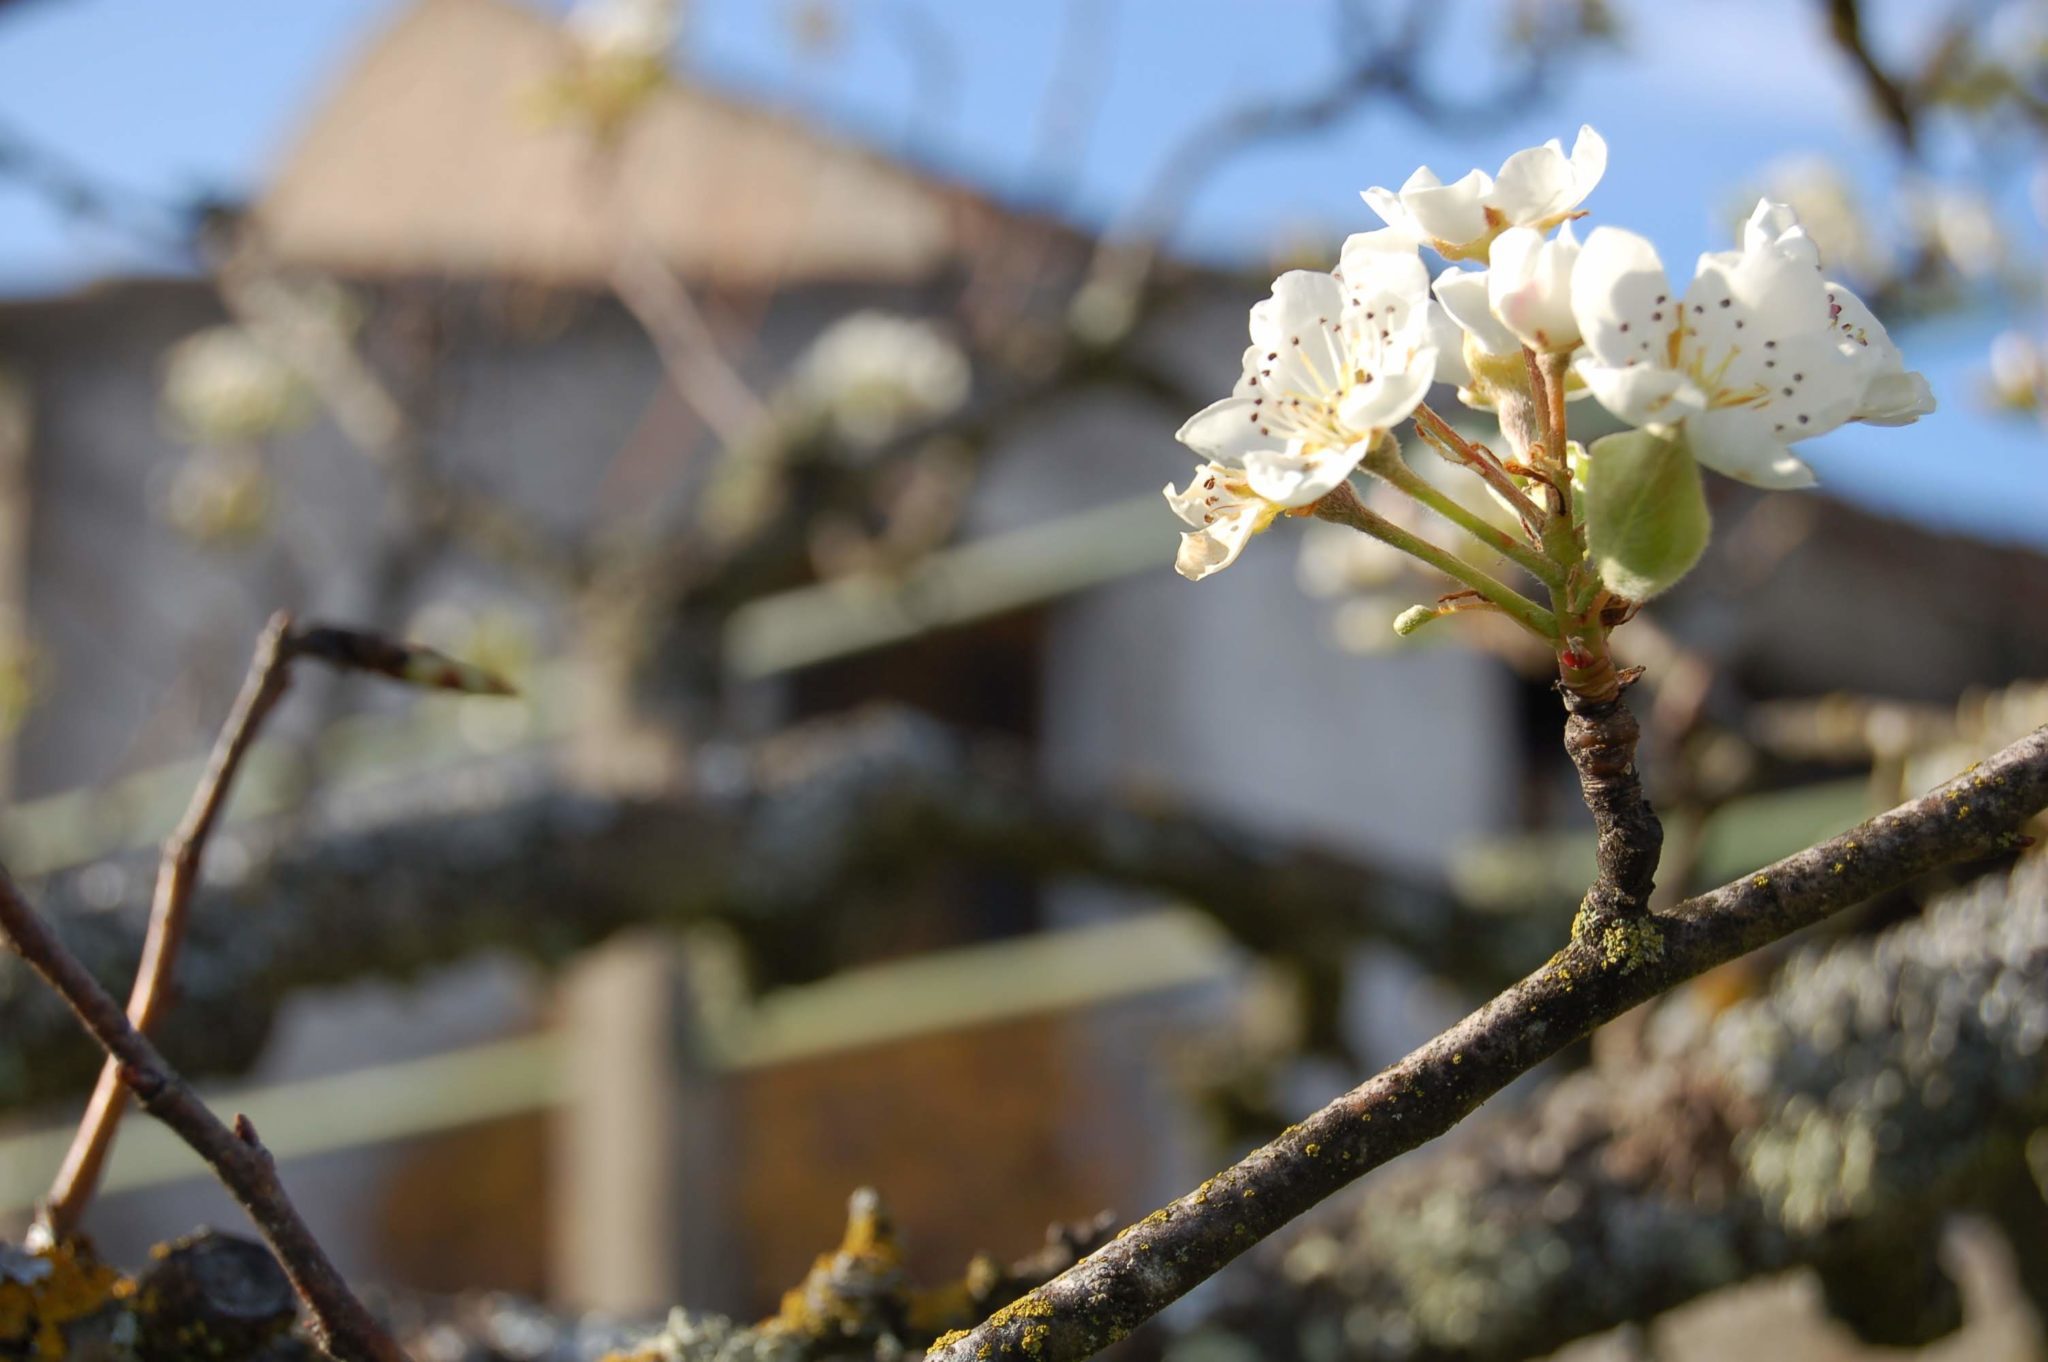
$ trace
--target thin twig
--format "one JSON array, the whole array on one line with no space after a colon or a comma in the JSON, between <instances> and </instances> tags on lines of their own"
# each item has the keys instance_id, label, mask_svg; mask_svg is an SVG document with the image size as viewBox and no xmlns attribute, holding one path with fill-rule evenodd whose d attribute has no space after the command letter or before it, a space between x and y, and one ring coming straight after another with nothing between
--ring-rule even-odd
<instances>
[{"instance_id":1,"label":"thin twig","mask_svg":"<svg viewBox=\"0 0 2048 1362\"><path fill-rule=\"evenodd\" d=\"M346 1285L285 1193L274 1162L245 1117L231 1131L200 1100L54 934L22 896L10 877L0 872L0 928L23 959L54 988L117 1065L121 1080L151 1114L168 1125L212 1167L264 1235L308 1311L315 1340L340 1362L405 1362L405 1355Z\"/></svg>"},{"instance_id":2,"label":"thin twig","mask_svg":"<svg viewBox=\"0 0 2048 1362\"><path fill-rule=\"evenodd\" d=\"M1319 519L1347 526L1378 539L1469 586L1539 637L1556 639L1557 621L1551 612L1498 579L1424 539L1410 533L1364 506L1348 484L1342 484L1314 504L1312 513Z\"/></svg>"},{"instance_id":3,"label":"thin twig","mask_svg":"<svg viewBox=\"0 0 2048 1362\"><path fill-rule=\"evenodd\" d=\"M1413 415L1417 432L1453 461L1474 471L1505 499L1516 512L1526 533L1539 541L1546 512L1532 501L1485 446L1467 440L1447 421L1423 403Z\"/></svg>"},{"instance_id":4,"label":"thin twig","mask_svg":"<svg viewBox=\"0 0 2048 1362\"><path fill-rule=\"evenodd\" d=\"M1127 1229L1118 1239L970 1332L928 1352L929 1362L1077 1362L1118 1340L1271 1233L1368 1171L1442 1134L1510 1082L1581 1036L1683 981L1939 866L2011 846L2024 822L2048 804L2048 729L2041 729L1938 789L1832 839L1654 917L1579 935L1543 967L1443 1034L1192 1192Z\"/></svg>"},{"instance_id":5,"label":"thin twig","mask_svg":"<svg viewBox=\"0 0 2048 1362\"><path fill-rule=\"evenodd\" d=\"M510 688L496 677L429 649L358 631L318 625L295 630L291 616L282 610L273 615L259 640L244 681L182 820L163 845L149 922L126 1013L127 1022L142 1035L159 1023L172 1000L176 966L204 847L228 799L236 775L263 722L289 685L291 664L301 655L317 658L344 671L371 672L410 684L475 693L510 694ZM31 1233L37 1242L60 1243L73 1234L97 1187L127 1105L125 1081L116 1058L103 1064L93 1095Z\"/></svg>"},{"instance_id":6,"label":"thin twig","mask_svg":"<svg viewBox=\"0 0 2048 1362\"><path fill-rule=\"evenodd\" d=\"M149 926L127 1010L128 1021L139 1031L148 1034L167 1006L202 849L224 805L236 773L263 720L288 685L292 651L291 616L278 611L263 632L242 685L180 824L163 844ZM96 1188L128 1100L116 1062L110 1059L103 1067L81 1123L37 1219L36 1236L54 1243L70 1238Z\"/></svg>"}]
</instances>

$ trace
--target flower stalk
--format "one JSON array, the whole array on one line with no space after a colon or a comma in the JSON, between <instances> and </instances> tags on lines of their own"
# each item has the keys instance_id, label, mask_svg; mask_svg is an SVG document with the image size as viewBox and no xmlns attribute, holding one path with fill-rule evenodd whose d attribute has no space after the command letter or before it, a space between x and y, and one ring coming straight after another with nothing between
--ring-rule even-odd
<instances>
[{"instance_id":1,"label":"flower stalk","mask_svg":"<svg viewBox=\"0 0 2048 1362\"><path fill-rule=\"evenodd\" d=\"M1429 542L1407 532L1363 505L1349 484L1341 484L1311 507L1309 512L1323 520L1347 526L1378 539L1461 582L1539 637L1557 640L1557 620L1552 612L1498 579Z\"/></svg>"},{"instance_id":2,"label":"flower stalk","mask_svg":"<svg viewBox=\"0 0 2048 1362\"><path fill-rule=\"evenodd\" d=\"M1564 573L1552 560L1465 506L1414 471L1402 456L1398 442L1388 435L1366 456L1362 466L1437 515L1455 525L1491 549L1510 559L1554 591L1564 586Z\"/></svg>"}]
</instances>

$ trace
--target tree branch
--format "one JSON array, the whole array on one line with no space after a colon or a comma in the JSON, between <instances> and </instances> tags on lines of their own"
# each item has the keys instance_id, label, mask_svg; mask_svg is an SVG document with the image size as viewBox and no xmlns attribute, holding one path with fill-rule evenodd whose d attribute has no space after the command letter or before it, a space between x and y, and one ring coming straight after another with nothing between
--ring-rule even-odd
<instances>
[{"instance_id":1,"label":"tree branch","mask_svg":"<svg viewBox=\"0 0 2048 1362\"><path fill-rule=\"evenodd\" d=\"M1669 912L1580 933L1546 965L1434 1040L1190 1193L1127 1229L1115 1242L973 1331L931 1350L932 1362L1062 1362L1087 1357L1116 1341L1268 1235L1371 1169L1442 1134L1511 1081L1589 1031L1683 981L1935 867L2013 845L2024 822L2048 804L2048 729L2043 729L1921 798Z\"/></svg>"},{"instance_id":2,"label":"tree branch","mask_svg":"<svg viewBox=\"0 0 2048 1362\"><path fill-rule=\"evenodd\" d=\"M273 617L260 638L247 674L179 826L163 845L148 927L126 1014L131 1024L146 1035L156 1023L170 1002L172 983L202 849L224 805L234 777L263 720L288 686L290 617L281 612ZM36 1232L50 1243L68 1239L93 1194L125 1109L127 1092L115 1061L104 1064L79 1128L37 1218Z\"/></svg>"},{"instance_id":3,"label":"tree branch","mask_svg":"<svg viewBox=\"0 0 2048 1362\"><path fill-rule=\"evenodd\" d=\"M429 649L354 630L318 625L296 629L288 612L274 614L259 641L246 676L180 824L163 845L141 958L135 972L126 1017L138 1032L149 1033L168 1009L201 855L230 794L234 777L270 710L288 688L293 660L301 656L315 657L343 671L372 672L404 683L475 693L507 695L511 689L495 677ZM61 1242L74 1231L97 1186L126 1107L126 1090L118 1062L110 1058L104 1065L77 1132L37 1218L34 1237L38 1242Z\"/></svg>"},{"instance_id":4,"label":"tree branch","mask_svg":"<svg viewBox=\"0 0 2048 1362\"><path fill-rule=\"evenodd\" d=\"M240 1070L254 1059L280 1001L298 989L371 977L408 978L496 947L551 965L629 925L724 921L750 945L759 983L799 982L829 973L866 931L872 892L929 871L939 854L1035 877L1073 874L1151 890L1205 907L1245 947L1271 957L1328 961L1362 941L1387 941L1445 975L1490 988L1514 978L1548 950L1564 923L1462 910L1443 890L1323 849L1251 833L1162 800L1052 793L1033 776L1024 755L995 742L968 742L933 722L896 711L802 727L756 747L708 751L697 767L721 773L716 784L668 797L635 799L549 788L546 773L475 772L401 794L381 787L361 804L365 815L316 839L273 851L260 827L223 828L263 872L241 884L203 887L193 901L180 1002L157 1034L189 1074ZM15 984L0 956L0 1109L72 1092L98 1060L45 989ZM91 892L106 881L105 867L55 876L41 893L74 953L102 980L131 978L147 905L109 908Z\"/></svg>"},{"instance_id":5,"label":"tree branch","mask_svg":"<svg viewBox=\"0 0 2048 1362\"><path fill-rule=\"evenodd\" d=\"M1945 1319L1952 1291L1922 1274L1944 1215L1973 1207L2014 1210L2015 1229L2039 1239L2042 1210L2019 1149L2048 1113L2048 1068L2040 1064L2040 1038L2048 1029L2048 859L2037 855L1936 903L1923 918L1868 938L1800 955L1762 997L1706 1022L1667 1012L1648 1065L1582 1071L1554 1084L1524 1110L1472 1126L1450 1151L1376 1181L1346 1205L1341 1221L1277 1239L1208 1325L1241 1336L1262 1359L1315 1356L1309 1340L1341 1330L1352 1362L1472 1361L1542 1356L1571 1340L1654 1314L1739 1281L1807 1265L1821 1267L1832 1309L1867 1339L1925 1342Z\"/></svg>"},{"instance_id":6,"label":"tree branch","mask_svg":"<svg viewBox=\"0 0 2048 1362\"><path fill-rule=\"evenodd\" d=\"M1585 804L1593 816L1597 839L1597 875L1584 900L1588 925L1598 929L1648 914L1663 842L1663 830L1643 790L1634 760L1640 729L1621 693L1606 701L1590 700L1571 689L1560 689L1568 711L1564 744L1577 773Z\"/></svg>"},{"instance_id":7,"label":"tree branch","mask_svg":"<svg viewBox=\"0 0 2048 1362\"><path fill-rule=\"evenodd\" d=\"M343 1362L405 1362L404 1355L352 1293L284 1192L273 1161L246 1118L238 1117L232 1132L204 1105L109 996L64 947L4 874L0 874L0 929L18 952L59 995L120 1068L121 1079L150 1113L169 1126L207 1162L264 1234L311 1316L313 1332L320 1345Z\"/></svg>"}]
</instances>

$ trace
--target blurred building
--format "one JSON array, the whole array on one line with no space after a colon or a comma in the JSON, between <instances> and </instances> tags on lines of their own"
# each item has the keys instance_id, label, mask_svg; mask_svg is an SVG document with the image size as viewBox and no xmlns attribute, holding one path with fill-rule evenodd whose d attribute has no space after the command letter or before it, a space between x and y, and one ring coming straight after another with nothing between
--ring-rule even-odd
<instances>
[{"instance_id":1,"label":"blurred building","mask_svg":"<svg viewBox=\"0 0 2048 1362\"><path fill-rule=\"evenodd\" d=\"M399 630L432 606L516 618L533 655L567 661L532 732L462 731L419 764L523 745L550 761L578 726L579 599L520 566L422 533L402 461L424 460L448 485L481 487L563 542L674 510L717 445L612 287L622 258L645 251L683 286L745 378L766 390L832 321L860 307L942 315L965 299L1046 324L1045 306L1079 280L1094 242L953 182L700 88L666 88L603 165L583 131L542 117L540 98L571 58L557 25L510 0L422 0L341 70L248 217L251 243L281 279L338 278L362 312L362 345L407 405L417 436L371 455L328 419L263 441L263 528L206 541L164 513L190 449L159 418L160 363L171 344L228 316L213 282L145 279L0 309L0 365L19 377L23 421L0 457L8 552L0 577L36 648L39 687L8 752L8 787L22 799L102 784L202 750L271 608ZM974 1251L1028 1248L1045 1216L1147 1206L1180 1189L1209 1156L1191 1134L1176 1157L1137 1159L1125 1134L1185 1121L1162 1074L1171 1036L1243 984L1234 962L1170 934L1119 941L1160 968L1062 1006L1020 1006L955 1033L870 1033L828 1016L820 1044L786 1047L734 1076L691 1039L688 974L659 946L619 946L554 998L509 967L484 963L417 989L306 1000L263 1073L278 1082L563 1022L574 1102L565 1128L514 1115L451 1135L310 1160L300 1173L346 1264L439 1288L487 1280L628 1307L687 1298L754 1307L831 1242L845 1191L877 1180L940 1268ZM722 687L730 713L755 730L873 700L905 703L1028 743L1049 780L1076 787L1152 786L1257 825L1434 872L1467 843L1562 812L1554 701L1488 656L1448 647L1352 656L1331 642L1327 607L1300 592L1283 533L1197 589L1169 572L1175 529L1154 488L1189 465L1156 398L1104 387L1008 419L983 454L956 540L888 592L786 582L732 617ZM2025 625L2048 605L2048 562L1790 498L1756 499L1723 488L1721 593L1673 600L1664 621L1763 695L1851 686L1906 698L1947 699L1966 686L2048 671L2048 636ZM1228 385L1253 283L1183 269L1172 300L1132 345L1203 392ZM1035 928L1100 924L1103 896L983 885L910 944L959 948L960 979L1011 978L975 945ZM401 713L412 701L314 683L279 716L278 736L310 745L315 716ZM167 1232L195 1219L197 1191L109 1202L102 1237ZM1400 972L1360 958L1378 987L1363 1029L1375 1049L1397 1048L1428 1022L1409 1017ZM990 1106L971 1077L998 1070L1053 1100ZM103 835L146 823L134 808L99 806ZM418 1249L429 1225L462 1231L433 1252Z\"/></svg>"}]
</instances>

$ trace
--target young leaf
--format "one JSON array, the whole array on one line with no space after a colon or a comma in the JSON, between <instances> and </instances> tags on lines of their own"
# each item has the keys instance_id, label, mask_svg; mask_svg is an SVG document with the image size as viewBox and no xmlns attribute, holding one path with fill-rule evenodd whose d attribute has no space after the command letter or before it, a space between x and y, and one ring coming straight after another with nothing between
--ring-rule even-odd
<instances>
[{"instance_id":1,"label":"young leaf","mask_svg":"<svg viewBox=\"0 0 2048 1362\"><path fill-rule=\"evenodd\" d=\"M1639 429L1608 436L1594 443L1585 462L1585 509L1588 551L1604 586L1619 596L1638 601L1649 599L1673 586L1699 560L1709 538L1710 520L1697 464L1684 444Z\"/></svg>"}]
</instances>

